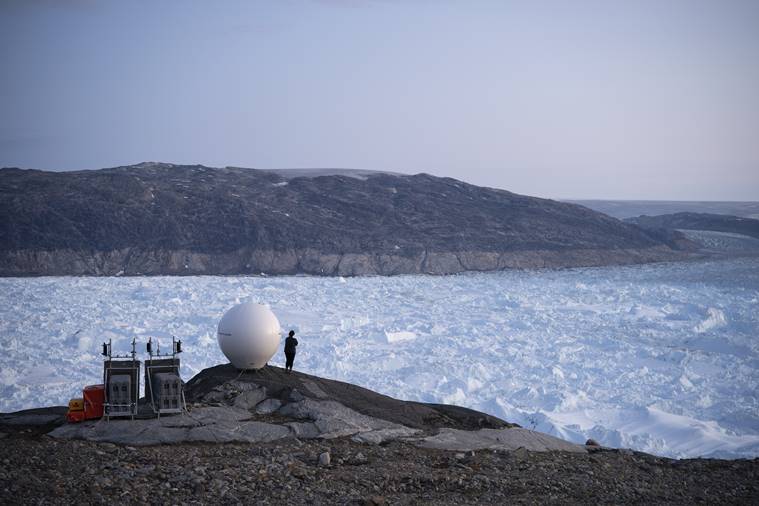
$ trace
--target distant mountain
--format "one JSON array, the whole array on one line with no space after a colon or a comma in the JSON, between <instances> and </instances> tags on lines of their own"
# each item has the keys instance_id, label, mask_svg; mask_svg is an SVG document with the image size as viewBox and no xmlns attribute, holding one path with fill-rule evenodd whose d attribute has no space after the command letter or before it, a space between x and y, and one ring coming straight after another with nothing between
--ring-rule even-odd
<instances>
[{"instance_id":1,"label":"distant mountain","mask_svg":"<svg viewBox=\"0 0 759 506\"><path fill-rule=\"evenodd\" d=\"M575 203L620 219L630 218L645 215L651 216L684 212L695 213L706 213L736 216L759 219L759 202L753 201L650 201L642 200L638 201L632 200L567 200L566 202Z\"/></svg>"},{"instance_id":2,"label":"distant mountain","mask_svg":"<svg viewBox=\"0 0 759 506\"><path fill-rule=\"evenodd\" d=\"M525 196L424 174L408 175L362 171L279 171L145 163L138 165L88 171L58 172L12 169L0 169L0 275L262 274L383 275L410 273L446 274L472 270L482 271L515 268L587 266L649 262L680 258L689 245L681 236L650 232L578 205Z\"/></svg>"},{"instance_id":3,"label":"distant mountain","mask_svg":"<svg viewBox=\"0 0 759 506\"><path fill-rule=\"evenodd\" d=\"M759 239L759 220L742 217L717 214L681 212L683 213L668 214L655 216L641 216L634 218L629 218L623 221L648 229L687 230L698 230L722 232L739 234Z\"/></svg>"}]
</instances>

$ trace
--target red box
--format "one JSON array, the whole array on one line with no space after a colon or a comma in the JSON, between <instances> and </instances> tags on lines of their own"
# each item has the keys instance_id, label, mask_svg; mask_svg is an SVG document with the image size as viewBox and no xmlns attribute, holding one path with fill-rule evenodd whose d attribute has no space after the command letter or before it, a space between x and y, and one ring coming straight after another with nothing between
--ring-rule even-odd
<instances>
[{"instance_id":1,"label":"red box","mask_svg":"<svg viewBox=\"0 0 759 506\"><path fill-rule=\"evenodd\" d=\"M69 411L66 415L67 421L70 423L76 423L81 422L85 420L85 412L83 411Z\"/></svg>"},{"instance_id":2,"label":"red box","mask_svg":"<svg viewBox=\"0 0 759 506\"><path fill-rule=\"evenodd\" d=\"M83 390L84 408L84 419L89 420L102 418L104 412L105 390L104 385L100 384L98 385L93 385L85 386Z\"/></svg>"}]
</instances>

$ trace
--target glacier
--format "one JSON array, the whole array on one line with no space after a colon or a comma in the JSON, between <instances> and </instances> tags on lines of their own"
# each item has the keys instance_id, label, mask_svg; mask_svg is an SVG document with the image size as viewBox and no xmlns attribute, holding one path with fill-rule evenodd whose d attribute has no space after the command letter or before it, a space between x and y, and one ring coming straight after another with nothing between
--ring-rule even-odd
<instances>
[{"instance_id":1,"label":"glacier","mask_svg":"<svg viewBox=\"0 0 759 506\"><path fill-rule=\"evenodd\" d=\"M152 277L53 277L0 279L0 412L64 403L80 394L82 385L102 382L100 343L112 339L114 352L126 353L136 336L142 360L148 336L169 346L172 335L183 340L182 373L185 381L206 367L226 362L216 343L216 326L223 313L234 304L249 300L269 305L281 321L283 333L294 328L300 343L295 370L357 384L397 398L438 403L452 403L483 411L530 428L580 443L591 437L605 445L630 448L669 457L755 458L759 451L759 258L732 259L636 266L462 274L450 276L411 276L350 278L238 276ZM271 363L284 365L281 351Z\"/></svg>"}]
</instances>

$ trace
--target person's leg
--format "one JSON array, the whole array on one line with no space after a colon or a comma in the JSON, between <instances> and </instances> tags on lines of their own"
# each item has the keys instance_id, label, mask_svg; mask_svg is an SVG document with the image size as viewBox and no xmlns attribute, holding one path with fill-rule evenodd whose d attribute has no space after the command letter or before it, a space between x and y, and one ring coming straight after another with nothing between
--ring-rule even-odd
<instances>
[{"instance_id":1,"label":"person's leg","mask_svg":"<svg viewBox=\"0 0 759 506\"><path fill-rule=\"evenodd\" d=\"M293 361L294 356L293 355L288 353L287 355L286 353L286 370L288 371L292 369Z\"/></svg>"}]
</instances>

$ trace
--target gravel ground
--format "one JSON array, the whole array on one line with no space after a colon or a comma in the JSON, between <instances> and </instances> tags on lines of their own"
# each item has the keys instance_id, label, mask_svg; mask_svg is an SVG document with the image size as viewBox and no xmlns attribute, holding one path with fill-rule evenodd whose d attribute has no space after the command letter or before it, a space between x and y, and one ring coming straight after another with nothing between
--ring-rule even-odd
<instances>
[{"instance_id":1,"label":"gravel ground","mask_svg":"<svg viewBox=\"0 0 759 506\"><path fill-rule=\"evenodd\" d=\"M759 504L759 460L673 460L627 451L605 450L586 454L485 451L465 453L421 449L399 441L384 445L365 445L342 439L302 441L294 439L268 444L207 444L142 447L138 448L78 441L59 441L44 435L45 428L0 428L3 447L0 470L0 504L231 504L246 503L269 504L544 504L548 503L641 504L668 503L691 504ZM328 451L331 462L325 466L319 457Z\"/></svg>"}]
</instances>

